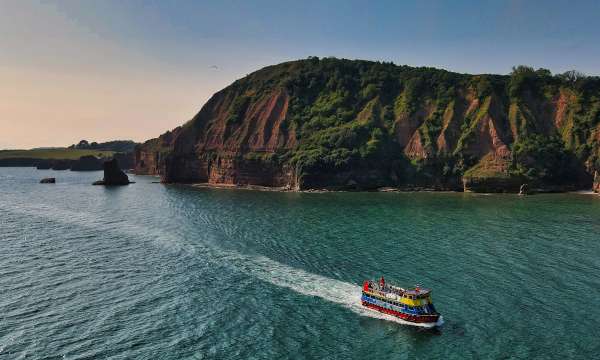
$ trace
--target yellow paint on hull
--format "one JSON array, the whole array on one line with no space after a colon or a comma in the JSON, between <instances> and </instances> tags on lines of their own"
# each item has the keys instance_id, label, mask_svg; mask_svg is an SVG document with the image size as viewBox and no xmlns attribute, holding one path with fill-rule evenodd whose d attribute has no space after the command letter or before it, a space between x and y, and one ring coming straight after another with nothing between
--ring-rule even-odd
<instances>
[{"instance_id":1,"label":"yellow paint on hull","mask_svg":"<svg viewBox=\"0 0 600 360\"><path fill-rule=\"evenodd\" d=\"M431 304L431 299L428 295L426 298L417 299L413 299L402 297L401 296L399 302L406 305L413 306L422 306L426 305ZM364 291L364 293L368 295L379 299L385 301L389 301L392 300L388 298L377 293L368 291Z\"/></svg>"},{"instance_id":2,"label":"yellow paint on hull","mask_svg":"<svg viewBox=\"0 0 600 360\"><path fill-rule=\"evenodd\" d=\"M426 305L431 303L431 299L429 297L420 299L414 299L406 298L402 297L400 300L401 303L412 306L421 306Z\"/></svg>"}]
</instances>

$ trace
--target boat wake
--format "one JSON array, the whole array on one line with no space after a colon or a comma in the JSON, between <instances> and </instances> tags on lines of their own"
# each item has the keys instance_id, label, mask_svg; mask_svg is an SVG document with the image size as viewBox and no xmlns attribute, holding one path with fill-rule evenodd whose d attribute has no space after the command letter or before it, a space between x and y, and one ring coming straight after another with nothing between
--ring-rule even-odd
<instances>
[{"instance_id":1,"label":"boat wake","mask_svg":"<svg viewBox=\"0 0 600 360\"><path fill-rule=\"evenodd\" d=\"M286 288L303 295L318 297L329 302L341 305L349 309L358 315L390 321L405 325L415 326L429 328L434 327L431 325L408 322L393 316L381 313L362 306L361 301L361 287L357 285L307 272L303 270L291 267L262 256L252 257L242 256L245 260L241 266L243 270L261 280L272 284L276 286ZM442 317L434 326L440 326L443 322Z\"/></svg>"},{"instance_id":2,"label":"boat wake","mask_svg":"<svg viewBox=\"0 0 600 360\"><path fill-rule=\"evenodd\" d=\"M343 306L357 314L363 316L395 322L400 324L430 328L432 324L420 324L405 321L396 317L375 311L361 305L361 286L315 274L277 262L265 256L253 255L247 255L237 252L220 248L216 245L204 243L203 253L212 253L212 258L217 258L228 261L230 266L244 273L276 286L289 289L303 295L317 297L329 302ZM9 212L15 212L67 224L71 224L94 229L118 232L122 235L150 239L161 246L177 251L196 252L196 248L175 235L159 230L152 230L127 221L121 221L118 228L106 229L105 222L90 213L69 211L62 209L58 210L52 206L39 204L35 206L24 206L19 209L12 208ZM436 325L440 325L444 322L441 317Z\"/></svg>"}]
</instances>

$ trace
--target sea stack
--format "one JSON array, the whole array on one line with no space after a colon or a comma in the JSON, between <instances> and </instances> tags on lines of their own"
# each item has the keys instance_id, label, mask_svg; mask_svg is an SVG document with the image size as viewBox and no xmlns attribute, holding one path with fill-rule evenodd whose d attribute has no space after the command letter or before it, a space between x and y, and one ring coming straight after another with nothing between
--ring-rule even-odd
<instances>
[{"instance_id":1,"label":"sea stack","mask_svg":"<svg viewBox=\"0 0 600 360\"><path fill-rule=\"evenodd\" d=\"M103 163L104 176L103 180L97 181L92 184L94 185L102 185L109 186L122 185L126 185L130 184L128 177L120 168L117 160L113 158L112 160L106 161Z\"/></svg>"},{"instance_id":2,"label":"sea stack","mask_svg":"<svg viewBox=\"0 0 600 360\"><path fill-rule=\"evenodd\" d=\"M48 177L50 178L44 178L40 180L40 183L50 183L54 184L56 181L56 179L52 177Z\"/></svg>"}]
</instances>

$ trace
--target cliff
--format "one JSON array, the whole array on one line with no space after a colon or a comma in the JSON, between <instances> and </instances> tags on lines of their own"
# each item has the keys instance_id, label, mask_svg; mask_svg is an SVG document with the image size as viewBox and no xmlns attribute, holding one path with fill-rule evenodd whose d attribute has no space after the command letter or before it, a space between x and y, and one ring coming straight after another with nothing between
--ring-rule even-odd
<instances>
[{"instance_id":1,"label":"cliff","mask_svg":"<svg viewBox=\"0 0 600 360\"><path fill-rule=\"evenodd\" d=\"M592 187L594 171L600 169L600 79L572 72L553 76L548 70L517 67L510 76L459 74L432 68L417 68L377 62L310 58L267 67L249 75L215 94L192 120L177 128L135 147L135 171L139 174L160 175L164 182L205 182L217 184L257 185L293 188L366 189L381 187L419 188L483 191L518 191L520 184L526 182L534 189L575 189Z\"/></svg>"}]
</instances>

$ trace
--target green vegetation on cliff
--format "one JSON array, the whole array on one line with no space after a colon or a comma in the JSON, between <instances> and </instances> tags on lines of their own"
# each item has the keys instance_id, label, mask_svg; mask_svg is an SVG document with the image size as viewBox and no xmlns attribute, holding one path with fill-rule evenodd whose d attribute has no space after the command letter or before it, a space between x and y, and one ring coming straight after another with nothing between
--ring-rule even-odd
<instances>
[{"instance_id":1,"label":"green vegetation on cliff","mask_svg":"<svg viewBox=\"0 0 600 360\"><path fill-rule=\"evenodd\" d=\"M129 140L116 140L99 143L95 142L91 142L91 143L86 140L82 140L77 144L69 145L69 149L89 150L93 150L110 151L117 152L128 153L133 151L136 145L135 141Z\"/></svg>"},{"instance_id":2,"label":"green vegetation on cliff","mask_svg":"<svg viewBox=\"0 0 600 360\"><path fill-rule=\"evenodd\" d=\"M510 75L478 75L460 74L433 68L398 66L392 63L313 57L266 67L239 80L215 95L192 121L182 127L180 137L187 146L176 148L201 153L203 148L210 148L211 153L237 151L243 159L293 167L298 178L321 176L327 186L327 174L349 173L351 179L363 178L362 185L438 184L442 187L456 187L464 176L471 178L507 177L526 180L540 185L587 184L594 169L599 169L600 79L572 72L553 76L548 70L517 66ZM281 124L275 127L271 114L277 106L277 94L284 94L287 101ZM254 149L258 140L281 136L294 138L263 149ZM202 144L193 148L188 145L192 140ZM382 181L373 181L373 176L383 177ZM363 175L375 171L377 175ZM329 177L332 182L341 180Z\"/></svg>"}]
</instances>

